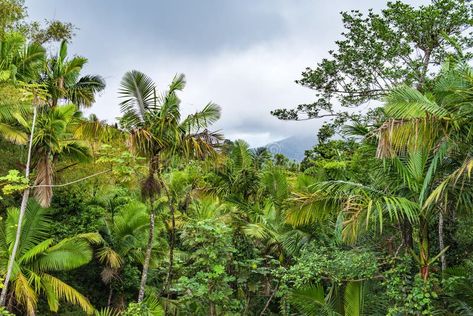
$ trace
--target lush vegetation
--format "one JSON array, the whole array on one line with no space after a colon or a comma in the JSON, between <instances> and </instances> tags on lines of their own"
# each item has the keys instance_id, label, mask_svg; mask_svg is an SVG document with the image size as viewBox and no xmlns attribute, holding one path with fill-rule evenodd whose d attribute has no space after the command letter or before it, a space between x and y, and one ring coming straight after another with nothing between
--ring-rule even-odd
<instances>
[{"instance_id":1,"label":"lush vegetation","mask_svg":"<svg viewBox=\"0 0 473 316\"><path fill-rule=\"evenodd\" d=\"M106 84L101 76L82 73L88 59L68 53L68 42L73 40L75 26L59 21L25 23L26 9L21 0L0 0L0 315L204 315L473 315L473 242L472 225L473 191L471 175L473 168L473 74L471 61L473 8L467 0L437 0L421 8L393 1L381 13L353 11L341 14L346 31L329 58L320 61L314 69L307 68L299 83L316 91L316 102L273 111L274 115L287 120L326 118L326 122L318 133L318 144L307 152L301 164L271 153L265 148L252 149L244 140L230 141L211 127L221 116L221 107L210 102L195 113L184 117L179 97L186 84L184 75L175 75L166 91L158 91L151 77L135 69L124 74L119 92L122 117L112 126L92 115L86 118L80 110L90 107ZM354 110L338 111L339 105L352 108L375 99L379 105L363 115Z\"/></svg>"}]
</instances>

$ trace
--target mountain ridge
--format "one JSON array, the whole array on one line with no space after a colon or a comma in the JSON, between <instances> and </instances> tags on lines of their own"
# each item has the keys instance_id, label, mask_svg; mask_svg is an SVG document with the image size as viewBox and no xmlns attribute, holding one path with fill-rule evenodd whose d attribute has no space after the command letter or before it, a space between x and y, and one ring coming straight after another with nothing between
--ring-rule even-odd
<instances>
[{"instance_id":1,"label":"mountain ridge","mask_svg":"<svg viewBox=\"0 0 473 316\"><path fill-rule=\"evenodd\" d=\"M300 162L303 160L305 151L312 148L317 142L315 135L305 135L301 136L300 135L296 136L291 136L280 140L275 142L270 143L264 146L273 154L281 153L288 158L295 161Z\"/></svg>"}]
</instances>

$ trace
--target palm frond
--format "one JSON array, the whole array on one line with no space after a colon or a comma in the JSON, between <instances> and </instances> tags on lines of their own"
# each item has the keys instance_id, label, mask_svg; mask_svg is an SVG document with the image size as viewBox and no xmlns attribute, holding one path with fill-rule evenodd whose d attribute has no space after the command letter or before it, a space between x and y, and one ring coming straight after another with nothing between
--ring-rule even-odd
<instances>
[{"instance_id":1,"label":"palm frond","mask_svg":"<svg viewBox=\"0 0 473 316\"><path fill-rule=\"evenodd\" d=\"M201 129L206 128L210 125L214 123L220 118L221 114L221 108L216 104L212 103L208 103L202 110L188 116L184 120L180 125L181 127L189 133L192 133L200 130Z\"/></svg>"},{"instance_id":2,"label":"palm frond","mask_svg":"<svg viewBox=\"0 0 473 316\"><path fill-rule=\"evenodd\" d=\"M18 253L18 258L20 258L29 250L49 237L48 232L50 228L51 222L49 215L50 214L50 210L42 208L34 201L30 200L26 208L19 248ZM19 210L17 209L10 209L8 214L7 221L11 226L7 227L7 239L9 244L13 243L14 239Z\"/></svg>"},{"instance_id":3,"label":"palm frond","mask_svg":"<svg viewBox=\"0 0 473 316\"><path fill-rule=\"evenodd\" d=\"M184 88L186 84L185 74L176 74L173 79L169 87L169 91L168 92L169 94L173 94L177 91L182 91Z\"/></svg>"},{"instance_id":4,"label":"palm frond","mask_svg":"<svg viewBox=\"0 0 473 316\"><path fill-rule=\"evenodd\" d=\"M386 104L385 111L390 116L397 119L405 119L424 118L427 113L440 118L449 115L448 111L444 108L440 106L430 98L424 95L416 89L408 86L398 86L389 93L386 99Z\"/></svg>"},{"instance_id":5,"label":"palm frond","mask_svg":"<svg viewBox=\"0 0 473 316\"><path fill-rule=\"evenodd\" d=\"M28 139L28 135L24 132L13 126L12 125L0 122L0 135L1 135L7 140L14 144L22 145L26 144L26 143Z\"/></svg>"},{"instance_id":6,"label":"palm frond","mask_svg":"<svg viewBox=\"0 0 473 316\"><path fill-rule=\"evenodd\" d=\"M66 302L79 305L89 316L95 311L89 300L72 287L55 277L51 276L53 275L45 274L41 275L44 288L50 293L47 295L49 307L52 311L57 312L59 307L59 300L64 299Z\"/></svg>"},{"instance_id":7,"label":"palm frond","mask_svg":"<svg viewBox=\"0 0 473 316\"><path fill-rule=\"evenodd\" d=\"M46 239L38 244L32 248L27 250L21 257L18 261L19 261L19 264L27 264L34 260L40 255L44 253L53 243L54 239Z\"/></svg>"},{"instance_id":8,"label":"palm frond","mask_svg":"<svg viewBox=\"0 0 473 316\"><path fill-rule=\"evenodd\" d=\"M28 315L35 315L36 308L38 299L37 294L28 281L25 276L21 273L19 273L14 280L14 292L15 298L21 305L25 306Z\"/></svg>"},{"instance_id":9,"label":"palm frond","mask_svg":"<svg viewBox=\"0 0 473 316\"><path fill-rule=\"evenodd\" d=\"M123 77L120 86L119 94L123 100L120 104L122 113L123 112L130 120L139 121L134 124L144 120L147 110L156 107L155 96L156 87L152 79L141 72L134 70L126 73Z\"/></svg>"},{"instance_id":10,"label":"palm frond","mask_svg":"<svg viewBox=\"0 0 473 316\"><path fill-rule=\"evenodd\" d=\"M105 308L98 310L95 311L94 316L120 316L121 313L119 311L115 310L112 308L106 307L108 308Z\"/></svg>"},{"instance_id":11,"label":"palm frond","mask_svg":"<svg viewBox=\"0 0 473 316\"><path fill-rule=\"evenodd\" d=\"M121 257L116 251L109 247L101 247L97 252L97 256L100 262L105 264L111 268L116 269L120 268L123 262L123 260Z\"/></svg>"},{"instance_id":12,"label":"palm frond","mask_svg":"<svg viewBox=\"0 0 473 316\"><path fill-rule=\"evenodd\" d=\"M64 239L55 245L47 249L34 263L37 268L42 271L65 271L77 268L89 262L92 258L93 253L89 243L82 238L74 237Z\"/></svg>"},{"instance_id":13,"label":"palm frond","mask_svg":"<svg viewBox=\"0 0 473 316\"><path fill-rule=\"evenodd\" d=\"M307 285L296 289L292 289L287 296L287 300L290 304L295 306L303 315L307 316L330 315L334 315L330 307L326 304L325 300L325 296L324 289L319 283L315 285Z\"/></svg>"},{"instance_id":14,"label":"palm frond","mask_svg":"<svg viewBox=\"0 0 473 316\"><path fill-rule=\"evenodd\" d=\"M91 106L95 101L95 95L105 89L105 80L101 76L95 75L87 75L82 77L73 85L68 88L67 94L67 98L73 103L79 107L83 107L87 108Z\"/></svg>"},{"instance_id":15,"label":"palm frond","mask_svg":"<svg viewBox=\"0 0 473 316\"><path fill-rule=\"evenodd\" d=\"M364 298L363 292L364 286L361 281L352 281L347 284L344 291L344 307L345 315L356 316L363 315L363 296Z\"/></svg>"}]
</instances>

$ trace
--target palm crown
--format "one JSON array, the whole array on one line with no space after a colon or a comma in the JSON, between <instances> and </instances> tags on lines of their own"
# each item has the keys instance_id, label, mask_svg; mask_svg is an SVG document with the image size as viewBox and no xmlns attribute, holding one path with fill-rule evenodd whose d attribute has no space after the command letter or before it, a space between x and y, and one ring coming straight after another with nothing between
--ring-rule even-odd
<instances>
[{"instance_id":1,"label":"palm crown","mask_svg":"<svg viewBox=\"0 0 473 316\"><path fill-rule=\"evenodd\" d=\"M183 74L175 76L167 91L159 95L153 81L146 75L138 71L130 71L124 75L121 84L120 94L123 99L120 105L123 116L121 120L122 127L131 133L130 140L132 147L145 156L169 153L182 152L189 156L193 154L203 156L211 151L211 145L217 144L220 134L208 132L207 127L220 118L220 107L213 103L208 103L204 109L181 120L180 100L176 93L185 87L185 78Z\"/></svg>"},{"instance_id":2,"label":"palm crown","mask_svg":"<svg viewBox=\"0 0 473 316\"><path fill-rule=\"evenodd\" d=\"M60 100L66 100L71 102L80 107L90 107L95 101L95 94L105 89L105 83L102 77L95 75L86 75L81 77L80 74L88 59L78 56L69 59L67 56L68 51L67 42L63 41L60 45L58 54L47 61L43 75L42 81L45 85L49 93L51 106L56 106Z\"/></svg>"}]
</instances>

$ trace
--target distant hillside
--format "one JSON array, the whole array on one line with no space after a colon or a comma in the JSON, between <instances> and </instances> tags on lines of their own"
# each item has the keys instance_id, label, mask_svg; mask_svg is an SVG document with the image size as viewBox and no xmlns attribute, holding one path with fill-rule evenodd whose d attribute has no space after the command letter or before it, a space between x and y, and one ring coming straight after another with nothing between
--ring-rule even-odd
<instances>
[{"instance_id":1,"label":"distant hillside","mask_svg":"<svg viewBox=\"0 0 473 316\"><path fill-rule=\"evenodd\" d=\"M292 136L270 144L266 145L269 151L274 154L281 153L291 160L299 162L303 160L305 150L311 149L316 143L316 135L305 135L303 136Z\"/></svg>"}]
</instances>

